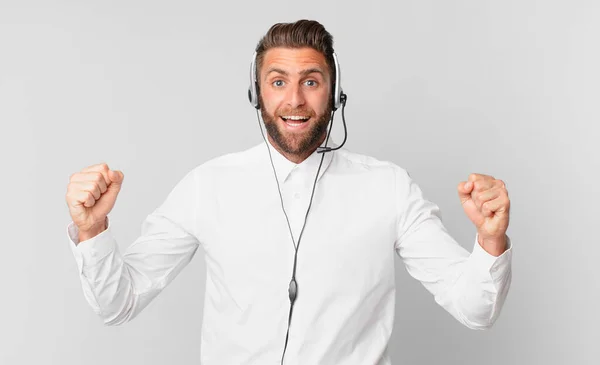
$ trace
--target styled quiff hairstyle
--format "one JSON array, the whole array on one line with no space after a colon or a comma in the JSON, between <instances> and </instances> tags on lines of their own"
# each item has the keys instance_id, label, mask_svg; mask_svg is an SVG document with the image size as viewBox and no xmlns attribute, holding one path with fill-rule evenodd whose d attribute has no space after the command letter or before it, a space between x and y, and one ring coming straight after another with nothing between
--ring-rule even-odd
<instances>
[{"instance_id":1,"label":"styled quiff hairstyle","mask_svg":"<svg viewBox=\"0 0 600 365\"><path fill-rule=\"evenodd\" d=\"M303 19L292 23L278 23L273 25L262 38L258 43L256 49L256 67L257 79L260 85L260 72L264 56L267 50L278 47L289 48L302 48L309 47L323 54L326 60L331 78L332 87L335 79L335 68L333 56L334 51L333 46L333 36L325 29L323 25L316 21Z\"/></svg>"}]
</instances>

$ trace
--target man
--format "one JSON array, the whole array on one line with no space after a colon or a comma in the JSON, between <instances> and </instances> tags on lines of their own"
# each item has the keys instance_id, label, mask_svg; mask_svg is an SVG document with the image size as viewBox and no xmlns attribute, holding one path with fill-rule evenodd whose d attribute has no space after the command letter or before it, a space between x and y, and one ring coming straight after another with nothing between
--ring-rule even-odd
<instances>
[{"instance_id":1,"label":"man","mask_svg":"<svg viewBox=\"0 0 600 365\"><path fill-rule=\"evenodd\" d=\"M335 106L336 71L332 37L318 22L303 20L293 23L273 25L256 48L256 98L267 132L266 142L244 151L221 156L192 169L175 187L162 204L144 220L142 234L122 255L110 230L108 215L115 203L124 177L123 172L110 170L106 164L93 165L71 176L66 198L73 222L67 228L87 301L108 325L118 325L133 319L186 266L201 245L206 254L207 276L202 335L202 364L391 364L386 348L392 331L395 304L394 259L398 253L410 273L434 295L435 301L469 329L489 329L499 315L511 282L511 245L506 233L509 220L509 200L505 185L491 176L472 174L457 187L463 209L478 231L471 255L450 236L442 224L437 205L424 199L421 191L406 171L394 164L340 149L319 153L318 147L328 146L327 127Z\"/></svg>"}]
</instances>

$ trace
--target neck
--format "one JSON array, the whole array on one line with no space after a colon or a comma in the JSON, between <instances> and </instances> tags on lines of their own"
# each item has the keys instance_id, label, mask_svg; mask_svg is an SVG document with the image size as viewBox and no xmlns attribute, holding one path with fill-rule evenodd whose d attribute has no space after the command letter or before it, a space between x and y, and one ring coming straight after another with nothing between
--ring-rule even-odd
<instances>
[{"instance_id":1,"label":"neck","mask_svg":"<svg viewBox=\"0 0 600 365\"><path fill-rule=\"evenodd\" d=\"M301 153L295 154L286 152L276 143L267 132L267 137L271 145L282 155L287 159L295 164L299 164L308 158L324 141L326 137L326 133L321 137L317 143Z\"/></svg>"}]
</instances>

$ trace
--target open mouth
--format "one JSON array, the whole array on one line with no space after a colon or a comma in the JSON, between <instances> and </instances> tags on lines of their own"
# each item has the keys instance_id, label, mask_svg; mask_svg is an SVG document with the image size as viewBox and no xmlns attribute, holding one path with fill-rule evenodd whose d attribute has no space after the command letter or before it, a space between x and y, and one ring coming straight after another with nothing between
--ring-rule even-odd
<instances>
[{"instance_id":1,"label":"open mouth","mask_svg":"<svg viewBox=\"0 0 600 365\"><path fill-rule=\"evenodd\" d=\"M291 128L300 128L306 125L307 124L306 122L311 118L308 116L301 116L291 115L289 116L280 116L280 117L285 123L285 124Z\"/></svg>"}]
</instances>

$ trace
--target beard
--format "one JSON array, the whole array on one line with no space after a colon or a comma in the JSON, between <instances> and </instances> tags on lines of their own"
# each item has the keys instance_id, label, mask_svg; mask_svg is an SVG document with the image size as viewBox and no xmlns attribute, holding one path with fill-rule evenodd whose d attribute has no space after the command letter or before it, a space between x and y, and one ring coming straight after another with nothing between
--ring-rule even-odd
<instances>
[{"instance_id":1,"label":"beard","mask_svg":"<svg viewBox=\"0 0 600 365\"><path fill-rule=\"evenodd\" d=\"M332 109L331 103L329 103L327 108L323 114L317 116L313 109L301 108L293 109L283 108L276 110L272 115L262 108L260 110L268 134L276 145L285 153L298 156L306 156L319 146L326 132L331 117ZM285 131L282 125L283 120L279 117L283 115L291 115L310 116L310 119L303 123L312 123L308 130L301 133L296 133ZM260 97L260 105L265 105Z\"/></svg>"}]
</instances>

